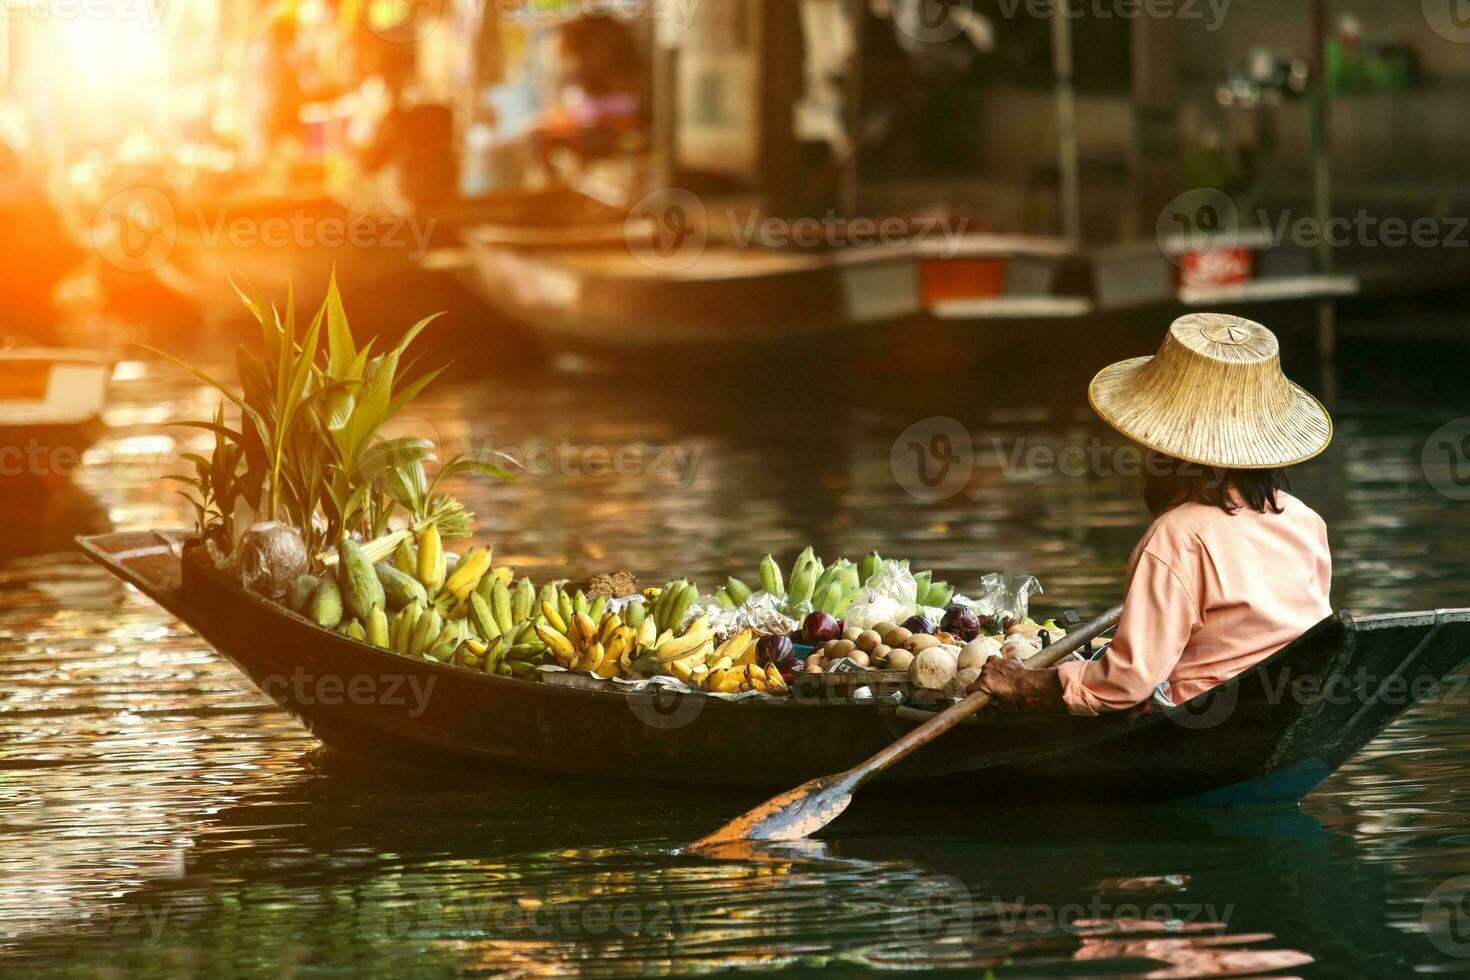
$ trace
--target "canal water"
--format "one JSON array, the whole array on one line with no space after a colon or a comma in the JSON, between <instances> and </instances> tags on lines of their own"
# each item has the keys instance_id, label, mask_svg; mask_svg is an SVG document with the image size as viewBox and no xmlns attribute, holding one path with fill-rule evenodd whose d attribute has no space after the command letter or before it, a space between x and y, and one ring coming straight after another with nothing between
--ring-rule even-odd
<instances>
[{"instance_id":1,"label":"canal water","mask_svg":"<svg viewBox=\"0 0 1470 980\"><path fill-rule=\"evenodd\" d=\"M74 534L183 525L190 511L163 475L192 436L162 423L213 409L205 388L161 362L128 361L117 372L107 434L69 480L5 493L0 575L0 972L15 976L670 975L742 970L948 970L1004 976L1387 976L1470 972L1470 787L1470 687L1462 675L1406 715L1295 810L1217 812L1127 808L1023 809L1001 798L966 806L863 799L816 844L712 860L677 850L757 799L752 793L688 791L559 777L400 772L329 753L179 623L72 551ZM1044 583L1035 610L1091 612L1116 600L1129 551L1146 521L1129 467L1137 461L1088 416L1079 377L1059 374L1052 353L1034 363L1003 362L984 374L833 373L816 364L707 382L652 372L636 379L514 368L457 371L423 397L410 424L454 449L512 451L528 466L520 484L460 483L484 539L533 575L627 566L651 581L678 571L710 584L730 571L752 579L762 552L906 556L964 588L989 571L1030 572ZM1470 416L1470 395L1389 385L1391 395L1344 399L1334 449L1296 474L1296 491L1327 518L1336 555L1335 604L1362 613L1470 605L1469 464L1452 421Z\"/></svg>"}]
</instances>

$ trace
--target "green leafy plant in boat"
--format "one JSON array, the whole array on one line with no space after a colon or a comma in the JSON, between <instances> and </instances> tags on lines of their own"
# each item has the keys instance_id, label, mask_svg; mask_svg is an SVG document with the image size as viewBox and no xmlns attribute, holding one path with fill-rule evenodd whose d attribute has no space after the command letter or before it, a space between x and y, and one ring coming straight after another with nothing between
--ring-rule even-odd
<instances>
[{"instance_id":1,"label":"green leafy plant in boat","mask_svg":"<svg viewBox=\"0 0 1470 980\"><path fill-rule=\"evenodd\" d=\"M258 356L241 345L235 355L238 391L174 355L149 347L218 390L238 412L238 428L227 424L223 404L212 420L179 422L213 432L217 441L211 459L186 453L196 472L182 481L191 486L199 533L231 539L239 531L234 516L239 501L258 519L286 521L299 529L310 555L324 554L346 535L362 536L372 561L385 559L404 536L434 522L445 539L469 535L472 517L455 498L435 491L447 476L475 472L513 481L503 454L490 461L454 456L429 479L425 463L438 461L433 441L419 436L386 437L383 430L444 368L416 372L418 357L408 355L409 348L437 314L416 322L392 348L375 354L373 341L356 346L334 276L321 306L304 331L298 331L292 291L282 313L251 290L235 288L261 327L264 351ZM399 509L406 511L406 527L390 532L390 520Z\"/></svg>"}]
</instances>

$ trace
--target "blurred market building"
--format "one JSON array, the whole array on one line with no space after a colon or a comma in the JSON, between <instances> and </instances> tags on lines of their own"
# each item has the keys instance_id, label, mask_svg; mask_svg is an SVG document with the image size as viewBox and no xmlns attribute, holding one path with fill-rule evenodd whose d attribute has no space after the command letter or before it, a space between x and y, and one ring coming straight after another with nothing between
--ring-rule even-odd
<instances>
[{"instance_id":1,"label":"blurred market building","mask_svg":"<svg viewBox=\"0 0 1470 980\"><path fill-rule=\"evenodd\" d=\"M54 231L34 216L6 223L53 285L75 244L112 222L123 245L165 225L157 207L106 212L108 202L141 188L164 195L174 220L212 207L257 217L286 201L315 213L434 216L436 244L486 217L476 203L560 188L579 197L537 198L523 221L589 221L582 200L603 220L660 189L678 188L733 213L846 221L859 217L946 215L973 231L1053 239L1074 252L1157 245L1166 232L1190 236L1200 209L1171 216L1171 201L1200 188L1226 196L1244 250L1278 218L1356 215L1447 218L1465 210L1459 89L1470 74L1470 46L1450 4L1411 2L1028 0L223 0L216 2L11 0L0 52L0 136L12 218L38 203L28 188L44 189ZM1337 249L1295 240L1240 261L1298 277L1352 269L1366 283L1463 274L1462 254L1435 248L1429 264L1378 251L1358 238ZM144 271L181 282L207 275L178 253ZM1227 264L1199 285L1240 285ZM1048 273L1046 290L1059 292L1064 270ZM1088 285L1090 310L1107 290Z\"/></svg>"}]
</instances>

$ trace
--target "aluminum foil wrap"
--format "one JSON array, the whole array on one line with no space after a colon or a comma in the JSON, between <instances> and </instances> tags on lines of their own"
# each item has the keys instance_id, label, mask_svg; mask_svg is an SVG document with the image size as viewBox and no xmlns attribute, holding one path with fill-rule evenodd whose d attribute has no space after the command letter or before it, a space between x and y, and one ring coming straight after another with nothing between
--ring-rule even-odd
<instances>
[{"instance_id":1,"label":"aluminum foil wrap","mask_svg":"<svg viewBox=\"0 0 1470 980\"><path fill-rule=\"evenodd\" d=\"M719 636L728 636L750 627L766 633L789 633L800 625L799 621L788 615L783 601L764 591L758 591L751 594L743 604L732 608L723 607L713 596L704 596L691 605L685 621L700 615L706 615Z\"/></svg>"}]
</instances>

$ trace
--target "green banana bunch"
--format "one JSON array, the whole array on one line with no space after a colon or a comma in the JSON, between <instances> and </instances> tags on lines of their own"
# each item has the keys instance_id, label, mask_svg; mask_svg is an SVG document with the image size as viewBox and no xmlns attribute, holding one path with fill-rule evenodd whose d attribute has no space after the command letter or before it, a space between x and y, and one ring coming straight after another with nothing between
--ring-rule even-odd
<instances>
[{"instance_id":1,"label":"green banana bunch","mask_svg":"<svg viewBox=\"0 0 1470 980\"><path fill-rule=\"evenodd\" d=\"M940 581L931 583L925 595L920 604L931 607L943 607L949 604L954 594L954 589L946 582Z\"/></svg>"},{"instance_id":2,"label":"green banana bunch","mask_svg":"<svg viewBox=\"0 0 1470 980\"><path fill-rule=\"evenodd\" d=\"M393 566L399 571L410 576L416 576L418 572L418 558L416 548L406 536L398 545L393 556Z\"/></svg>"},{"instance_id":3,"label":"green banana bunch","mask_svg":"<svg viewBox=\"0 0 1470 980\"><path fill-rule=\"evenodd\" d=\"M443 621L438 609L431 606L417 619L407 653L412 656L423 656L429 649L430 644L443 630Z\"/></svg>"},{"instance_id":4,"label":"green banana bunch","mask_svg":"<svg viewBox=\"0 0 1470 980\"><path fill-rule=\"evenodd\" d=\"M852 587L845 584L849 571L852 570L852 575L855 579L856 573L851 562L846 559L840 558L824 569L820 575L814 588L814 596L821 595L831 584L838 583L840 590Z\"/></svg>"},{"instance_id":5,"label":"green banana bunch","mask_svg":"<svg viewBox=\"0 0 1470 980\"><path fill-rule=\"evenodd\" d=\"M823 589L815 593L812 602L813 611L820 611L834 614L841 597L840 585L835 581L830 581Z\"/></svg>"},{"instance_id":6,"label":"green banana bunch","mask_svg":"<svg viewBox=\"0 0 1470 980\"><path fill-rule=\"evenodd\" d=\"M499 638L503 632L488 603L476 592L470 595L470 617L476 631L482 639L489 643Z\"/></svg>"},{"instance_id":7,"label":"green banana bunch","mask_svg":"<svg viewBox=\"0 0 1470 980\"><path fill-rule=\"evenodd\" d=\"M390 648L401 654L408 652L412 634L418 620L425 606L421 603L415 602L401 610L394 616L390 625Z\"/></svg>"},{"instance_id":8,"label":"green banana bunch","mask_svg":"<svg viewBox=\"0 0 1470 980\"><path fill-rule=\"evenodd\" d=\"M860 584L866 584L871 577L877 572L882 563L882 559L878 551L874 550L868 553L862 561L859 576L860 580Z\"/></svg>"},{"instance_id":9,"label":"green banana bunch","mask_svg":"<svg viewBox=\"0 0 1470 980\"><path fill-rule=\"evenodd\" d=\"M339 627L340 632L349 637L361 641L367 641L367 634L362 624L355 618Z\"/></svg>"},{"instance_id":10,"label":"green banana bunch","mask_svg":"<svg viewBox=\"0 0 1470 980\"><path fill-rule=\"evenodd\" d=\"M517 623L531 619L536 608L537 591L528 577L522 577L517 584L515 592L512 598L512 610L513 622Z\"/></svg>"},{"instance_id":11,"label":"green banana bunch","mask_svg":"<svg viewBox=\"0 0 1470 980\"><path fill-rule=\"evenodd\" d=\"M794 607L810 602L821 570L817 559L811 558L805 561L799 560L793 570L787 595L788 607Z\"/></svg>"},{"instance_id":12,"label":"green banana bunch","mask_svg":"<svg viewBox=\"0 0 1470 980\"><path fill-rule=\"evenodd\" d=\"M368 642L383 648L390 648L390 641L389 626L386 614L383 608L379 606L373 606L365 623L365 637Z\"/></svg>"},{"instance_id":13,"label":"green banana bunch","mask_svg":"<svg viewBox=\"0 0 1470 980\"><path fill-rule=\"evenodd\" d=\"M751 594L751 589L740 580L733 577L728 577L725 586L725 592L736 607L744 604Z\"/></svg>"},{"instance_id":14,"label":"green banana bunch","mask_svg":"<svg viewBox=\"0 0 1470 980\"><path fill-rule=\"evenodd\" d=\"M771 554L766 554L760 564L760 577L762 590L775 597L784 599L786 595L786 590L781 570Z\"/></svg>"},{"instance_id":15,"label":"green banana bunch","mask_svg":"<svg viewBox=\"0 0 1470 980\"><path fill-rule=\"evenodd\" d=\"M688 608L698 597L698 589L694 583L680 579L669 582L655 601L654 607L655 623L659 633L668 630L677 630L682 624Z\"/></svg>"},{"instance_id":16,"label":"green banana bunch","mask_svg":"<svg viewBox=\"0 0 1470 980\"><path fill-rule=\"evenodd\" d=\"M921 571L914 575L916 586L916 601L921 601L926 598L930 587L932 576L932 571Z\"/></svg>"},{"instance_id":17,"label":"green banana bunch","mask_svg":"<svg viewBox=\"0 0 1470 980\"><path fill-rule=\"evenodd\" d=\"M321 626L331 629L336 627L343 619L343 600L340 588L335 577L331 575L325 575L321 579L309 603L309 618Z\"/></svg>"},{"instance_id":18,"label":"green banana bunch","mask_svg":"<svg viewBox=\"0 0 1470 980\"><path fill-rule=\"evenodd\" d=\"M490 610L502 632L507 632L512 625L516 622L513 610L513 601L509 588L502 582L497 579L492 588L489 603Z\"/></svg>"},{"instance_id":19,"label":"green banana bunch","mask_svg":"<svg viewBox=\"0 0 1470 980\"><path fill-rule=\"evenodd\" d=\"M653 604L653 610L656 632L661 633L670 628L669 623L670 615L674 605L682 594L683 588L687 583L681 579L668 581L661 589Z\"/></svg>"},{"instance_id":20,"label":"green banana bunch","mask_svg":"<svg viewBox=\"0 0 1470 980\"><path fill-rule=\"evenodd\" d=\"M647 604L641 600L636 600L626 604L622 612L622 618L627 625L637 629L645 619L647 612Z\"/></svg>"}]
</instances>

